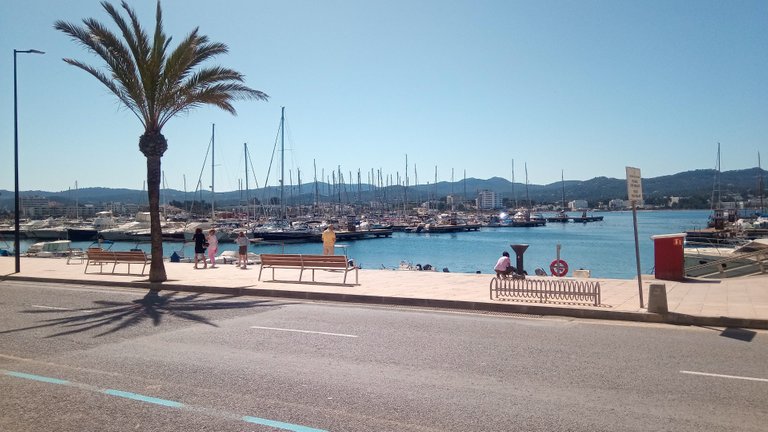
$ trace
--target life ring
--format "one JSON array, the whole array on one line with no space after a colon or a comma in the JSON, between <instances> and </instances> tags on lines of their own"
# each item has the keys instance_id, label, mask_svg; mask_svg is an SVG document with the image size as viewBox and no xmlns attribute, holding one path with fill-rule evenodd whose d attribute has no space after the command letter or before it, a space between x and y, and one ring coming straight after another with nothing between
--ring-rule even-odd
<instances>
[{"instance_id":1,"label":"life ring","mask_svg":"<svg viewBox=\"0 0 768 432\"><path fill-rule=\"evenodd\" d=\"M568 272L568 263L561 259L556 259L551 262L550 266L550 270L553 276L561 277L565 276Z\"/></svg>"}]
</instances>

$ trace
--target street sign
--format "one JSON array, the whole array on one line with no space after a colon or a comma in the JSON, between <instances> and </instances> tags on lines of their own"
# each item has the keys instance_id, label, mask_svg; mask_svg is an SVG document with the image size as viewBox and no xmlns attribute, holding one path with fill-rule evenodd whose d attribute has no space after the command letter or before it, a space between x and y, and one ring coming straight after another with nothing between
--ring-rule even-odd
<instances>
[{"instance_id":1,"label":"street sign","mask_svg":"<svg viewBox=\"0 0 768 432\"><path fill-rule=\"evenodd\" d=\"M643 199L640 168L626 167L627 188L628 192L628 200L636 203L640 203Z\"/></svg>"},{"instance_id":2,"label":"street sign","mask_svg":"<svg viewBox=\"0 0 768 432\"><path fill-rule=\"evenodd\" d=\"M642 285L642 280L640 260L636 205L642 201L642 189L640 168L626 167L628 198L631 204L633 215L633 220L635 247L637 273L640 308L644 308Z\"/></svg>"}]
</instances>

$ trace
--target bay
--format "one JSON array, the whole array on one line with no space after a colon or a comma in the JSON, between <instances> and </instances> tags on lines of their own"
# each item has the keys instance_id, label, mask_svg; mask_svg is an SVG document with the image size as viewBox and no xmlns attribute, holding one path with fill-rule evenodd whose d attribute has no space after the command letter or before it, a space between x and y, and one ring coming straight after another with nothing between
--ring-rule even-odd
<instances>
[{"instance_id":1,"label":"bay","mask_svg":"<svg viewBox=\"0 0 768 432\"><path fill-rule=\"evenodd\" d=\"M452 272L493 274L493 266L503 251L508 251L514 264L516 258L510 244L529 244L523 256L525 270L531 274L539 267L549 272L549 265L557 256L557 244L561 245L560 258L566 261L570 267L569 275L576 269L589 269L592 277L603 278L632 279L637 275L632 211L602 213L605 221L588 223L549 223L544 227L522 228L483 228L478 231L440 234L418 234L395 232L391 238L372 239L347 242L345 248L337 248L337 253L345 253L364 269L395 269L403 261L414 266L428 264L440 271L447 269ZM652 274L654 269L653 235L677 233L705 227L710 210L660 210L656 211L637 211L640 267L643 274ZM297 253L322 254L322 245L318 243L276 245L250 245L249 253ZM189 243L168 243L164 244L164 256L169 256L175 251L186 257L193 257L193 245ZM112 250L128 250L135 247L150 252L149 243L118 242L112 246ZM227 250L236 251L236 244L222 243L219 252ZM86 249L91 243L74 241L72 247ZM25 250L35 241L23 240L21 250Z\"/></svg>"}]
</instances>

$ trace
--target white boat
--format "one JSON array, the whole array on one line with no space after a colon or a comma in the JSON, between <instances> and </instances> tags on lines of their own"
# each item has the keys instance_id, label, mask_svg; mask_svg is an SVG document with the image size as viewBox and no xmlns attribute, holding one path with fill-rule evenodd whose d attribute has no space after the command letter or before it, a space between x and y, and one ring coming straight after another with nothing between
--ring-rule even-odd
<instances>
[{"instance_id":1,"label":"white boat","mask_svg":"<svg viewBox=\"0 0 768 432\"><path fill-rule=\"evenodd\" d=\"M121 224L112 228L103 229L99 231L99 236L105 240L116 241L132 241L136 238L133 234L133 232L150 229L150 212L138 212L133 221Z\"/></svg>"},{"instance_id":2,"label":"white boat","mask_svg":"<svg viewBox=\"0 0 768 432\"><path fill-rule=\"evenodd\" d=\"M183 231L184 242L194 242L193 237L198 227L203 231L203 234L207 236L210 229L216 229L216 235L217 239L220 243L225 242L232 242L232 230L228 228L216 226L209 222L191 222L184 226Z\"/></svg>"},{"instance_id":3,"label":"white boat","mask_svg":"<svg viewBox=\"0 0 768 432\"><path fill-rule=\"evenodd\" d=\"M695 247L687 246L684 250L684 257L685 275L689 277L710 278L718 279L768 273L768 239L757 239L739 245L729 246L713 246Z\"/></svg>"},{"instance_id":4,"label":"white boat","mask_svg":"<svg viewBox=\"0 0 768 432\"><path fill-rule=\"evenodd\" d=\"M71 250L71 240L57 240L55 241L38 242L31 245L26 252L28 256L43 257L54 257L65 256L69 254Z\"/></svg>"}]
</instances>

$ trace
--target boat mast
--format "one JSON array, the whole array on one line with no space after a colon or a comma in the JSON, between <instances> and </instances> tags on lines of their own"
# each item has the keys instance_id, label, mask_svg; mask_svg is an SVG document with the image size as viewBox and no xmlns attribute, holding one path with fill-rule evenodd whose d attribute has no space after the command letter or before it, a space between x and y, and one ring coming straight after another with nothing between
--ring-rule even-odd
<instances>
[{"instance_id":1,"label":"boat mast","mask_svg":"<svg viewBox=\"0 0 768 432\"><path fill-rule=\"evenodd\" d=\"M245 176L245 196L246 218L246 224L250 219L249 193L248 169L248 152L247 143L244 143L244 154Z\"/></svg>"},{"instance_id":2,"label":"boat mast","mask_svg":"<svg viewBox=\"0 0 768 432\"><path fill-rule=\"evenodd\" d=\"M215 124L212 124L211 150L211 212L212 222L215 221L215 197L214 176L214 172L215 146Z\"/></svg>"},{"instance_id":3,"label":"boat mast","mask_svg":"<svg viewBox=\"0 0 768 432\"><path fill-rule=\"evenodd\" d=\"M161 171L162 184L161 193L161 201L163 205L162 212L163 220L167 220L167 206L168 208L167 199L167 186L164 171L165 170Z\"/></svg>"},{"instance_id":4,"label":"boat mast","mask_svg":"<svg viewBox=\"0 0 768 432\"><path fill-rule=\"evenodd\" d=\"M408 157L406 153L405 158L405 164L404 187L404 196L403 209L404 215L407 211L407 199L408 177Z\"/></svg>"},{"instance_id":5,"label":"boat mast","mask_svg":"<svg viewBox=\"0 0 768 432\"><path fill-rule=\"evenodd\" d=\"M285 107L281 107L281 121L280 125L281 137L281 167L280 190L281 218L286 219L286 215L284 197L284 115Z\"/></svg>"},{"instance_id":6,"label":"boat mast","mask_svg":"<svg viewBox=\"0 0 768 432\"><path fill-rule=\"evenodd\" d=\"M190 204L187 198L187 193L186 176L187 175L183 174L183 178L184 196L184 201L187 207L187 213L191 213L191 209Z\"/></svg>"},{"instance_id":7,"label":"boat mast","mask_svg":"<svg viewBox=\"0 0 768 432\"><path fill-rule=\"evenodd\" d=\"M319 188L317 178L316 160L314 158L313 160L314 173L315 193L315 203L314 201L315 206L315 210L316 212L319 204Z\"/></svg>"},{"instance_id":8,"label":"boat mast","mask_svg":"<svg viewBox=\"0 0 768 432\"><path fill-rule=\"evenodd\" d=\"M512 192L514 203L515 209L517 209L518 205L517 196L515 190L515 174L514 163L514 159L512 159Z\"/></svg>"},{"instance_id":9,"label":"boat mast","mask_svg":"<svg viewBox=\"0 0 768 432\"><path fill-rule=\"evenodd\" d=\"M420 196L418 186L418 176L417 167L415 163L414 166L415 188L414 186L416 198L415 199L417 203L420 201Z\"/></svg>"},{"instance_id":10,"label":"boat mast","mask_svg":"<svg viewBox=\"0 0 768 432\"><path fill-rule=\"evenodd\" d=\"M451 171L451 194L453 197L454 191L454 168L452 168Z\"/></svg>"},{"instance_id":11,"label":"boat mast","mask_svg":"<svg viewBox=\"0 0 768 432\"><path fill-rule=\"evenodd\" d=\"M436 209L439 209L438 187L438 168L436 164L435 169L434 187L435 189L434 195L435 205Z\"/></svg>"},{"instance_id":12,"label":"boat mast","mask_svg":"<svg viewBox=\"0 0 768 432\"><path fill-rule=\"evenodd\" d=\"M564 174L562 169L561 171L561 175L562 195L562 210L565 211L565 197L564 178Z\"/></svg>"},{"instance_id":13,"label":"boat mast","mask_svg":"<svg viewBox=\"0 0 768 432\"><path fill-rule=\"evenodd\" d=\"M301 210L302 205L300 204L302 203L301 196L302 190L301 192L302 187L301 172L300 168L297 167L297 188L298 186L297 193L297 197L299 210Z\"/></svg>"},{"instance_id":14,"label":"boat mast","mask_svg":"<svg viewBox=\"0 0 768 432\"><path fill-rule=\"evenodd\" d=\"M721 168L720 163L720 144L718 141L717 153L716 168L715 183L713 187L712 200L711 198L712 203L711 203L713 210L720 210L721 205L720 182L720 172Z\"/></svg>"},{"instance_id":15,"label":"boat mast","mask_svg":"<svg viewBox=\"0 0 768 432\"><path fill-rule=\"evenodd\" d=\"M531 207L531 203L529 193L528 181L527 162L524 164L525 170L525 177L526 195L526 199L528 203L528 208L530 211Z\"/></svg>"},{"instance_id":16,"label":"boat mast","mask_svg":"<svg viewBox=\"0 0 768 432\"><path fill-rule=\"evenodd\" d=\"M760 208L760 215L762 216L764 212L764 187L765 189L763 178L763 172L761 166L760 156L760 152L758 150L758 184Z\"/></svg>"},{"instance_id":17,"label":"boat mast","mask_svg":"<svg viewBox=\"0 0 768 432\"><path fill-rule=\"evenodd\" d=\"M464 175L463 180L464 192L464 196L463 201L467 202L465 201L467 200L466 177L466 169L464 169L463 173Z\"/></svg>"}]
</instances>

